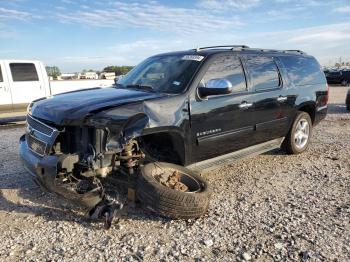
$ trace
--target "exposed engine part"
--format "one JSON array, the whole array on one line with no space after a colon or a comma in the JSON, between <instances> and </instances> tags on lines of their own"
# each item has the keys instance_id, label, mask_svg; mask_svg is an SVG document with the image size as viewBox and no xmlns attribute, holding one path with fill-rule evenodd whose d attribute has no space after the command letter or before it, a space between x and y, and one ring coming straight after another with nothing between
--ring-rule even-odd
<instances>
[{"instance_id":1,"label":"exposed engine part","mask_svg":"<svg viewBox=\"0 0 350 262\"><path fill-rule=\"evenodd\" d=\"M120 210L124 207L124 203L118 199L112 197L106 194L105 194L102 201L100 202L93 208L89 211L89 215L91 219L103 219L104 221L104 227L106 230L110 228L113 220L117 215ZM119 222L119 217L118 220Z\"/></svg>"},{"instance_id":2,"label":"exposed engine part","mask_svg":"<svg viewBox=\"0 0 350 262\"><path fill-rule=\"evenodd\" d=\"M123 151L122 152L120 157L119 157L123 164L125 164L125 165L128 170L130 175L134 175L135 169L138 165L141 158L144 158L144 154L142 153L136 140L130 140L125 146Z\"/></svg>"}]
</instances>

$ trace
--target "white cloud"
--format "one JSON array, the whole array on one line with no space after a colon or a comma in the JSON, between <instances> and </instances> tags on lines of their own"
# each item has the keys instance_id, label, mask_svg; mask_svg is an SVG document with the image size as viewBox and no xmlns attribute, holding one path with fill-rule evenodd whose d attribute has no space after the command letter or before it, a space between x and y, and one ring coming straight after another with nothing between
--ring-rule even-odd
<instances>
[{"instance_id":1,"label":"white cloud","mask_svg":"<svg viewBox=\"0 0 350 262\"><path fill-rule=\"evenodd\" d=\"M350 6L342 6L344 7L339 7L334 9L335 12L340 13L350 13Z\"/></svg>"},{"instance_id":2,"label":"white cloud","mask_svg":"<svg viewBox=\"0 0 350 262\"><path fill-rule=\"evenodd\" d=\"M241 10L245 10L256 6L262 1L258 0L223 0L225 1L219 0L201 0L199 5L204 8L218 10L226 10L231 11L231 9L237 9L233 11Z\"/></svg>"},{"instance_id":3,"label":"white cloud","mask_svg":"<svg viewBox=\"0 0 350 262\"><path fill-rule=\"evenodd\" d=\"M130 3L115 2L111 8L100 9L89 11L81 11L81 10L66 14L57 14L61 22L68 22L99 27L124 28L131 27L152 29L154 30L178 33L187 34L198 32L208 32L218 30L222 30L233 29L243 25L239 18L234 16L229 18L214 15L209 11L190 8L169 7L153 1L152 2L138 3L134 2Z\"/></svg>"},{"instance_id":4,"label":"white cloud","mask_svg":"<svg viewBox=\"0 0 350 262\"><path fill-rule=\"evenodd\" d=\"M3 20L17 20L26 21L30 20L34 18L38 18L38 16L34 16L33 14L27 12L15 10L16 9L9 9L0 7L0 19Z\"/></svg>"}]
</instances>

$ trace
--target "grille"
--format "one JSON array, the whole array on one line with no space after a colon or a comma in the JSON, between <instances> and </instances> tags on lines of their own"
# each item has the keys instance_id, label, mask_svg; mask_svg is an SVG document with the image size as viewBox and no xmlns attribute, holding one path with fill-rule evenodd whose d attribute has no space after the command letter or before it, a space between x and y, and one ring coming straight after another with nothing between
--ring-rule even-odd
<instances>
[{"instance_id":1,"label":"grille","mask_svg":"<svg viewBox=\"0 0 350 262\"><path fill-rule=\"evenodd\" d=\"M34 152L40 155L40 156L44 156L46 152L47 144L30 135L28 135L27 138L27 143L30 149Z\"/></svg>"},{"instance_id":2,"label":"grille","mask_svg":"<svg viewBox=\"0 0 350 262\"><path fill-rule=\"evenodd\" d=\"M27 122L29 126L33 129L34 129L39 132L47 136L51 137L54 131L54 129L35 119L28 115L27 116Z\"/></svg>"}]
</instances>

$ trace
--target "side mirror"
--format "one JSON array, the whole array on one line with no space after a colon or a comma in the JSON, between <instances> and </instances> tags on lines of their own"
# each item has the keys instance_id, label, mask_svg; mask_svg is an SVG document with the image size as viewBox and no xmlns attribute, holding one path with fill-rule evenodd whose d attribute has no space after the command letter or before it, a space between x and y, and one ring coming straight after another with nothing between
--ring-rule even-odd
<instances>
[{"instance_id":1,"label":"side mirror","mask_svg":"<svg viewBox=\"0 0 350 262\"><path fill-rule=\"evenodd\" d=\"M114 79L114 84L116 85L119 79L120 78L116 77Z\"/></svg>"},{"instance_id":2,"label":"side mirror","mask_svg":"<svg viewBox=\"0 0 350 262\"><path fill-rule=\"evenodd\" d=\"M228 94L232 93L233 90L232 83L226 79L212 79L208 81L206 87L198 87L198 95L202 98L206 98L207 96L220 95Z\"/></svg>"}]
</instances>

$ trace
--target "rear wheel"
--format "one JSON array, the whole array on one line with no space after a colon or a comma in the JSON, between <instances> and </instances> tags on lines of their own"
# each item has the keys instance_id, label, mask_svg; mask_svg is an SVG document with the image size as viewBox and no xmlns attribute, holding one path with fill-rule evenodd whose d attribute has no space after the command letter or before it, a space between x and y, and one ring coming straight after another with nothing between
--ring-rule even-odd
<instances>
[{"instance_id":1,"label":"rear wheel","mask_svg":"<svg viewBox=\"0 0 350 262\"><path fill-rule=\"evenodd\" d=\"M137 187L137 197L145 208L163 216L174 218L184 218L184 219L200 217L207 211L209 204L209 199L210 195L207 182L199 175L181 166L162 162L154 162L146 165L141 168L141 173L138 180Z\"/></svg>"},{"instance_id":2,"label":"rear wheel","mask_svg":"<svg viewBox=\"0 0 350 262\"><path fill-rule=\"evenodd\" d=\"M289 132L284 141L283 146L283 147L288 154L298 154L304 152L307 148L309 144L312 133L312 122L310 117L308 113L304 112L298 112L298 113Z\"/></svg>"}]
</instances>

